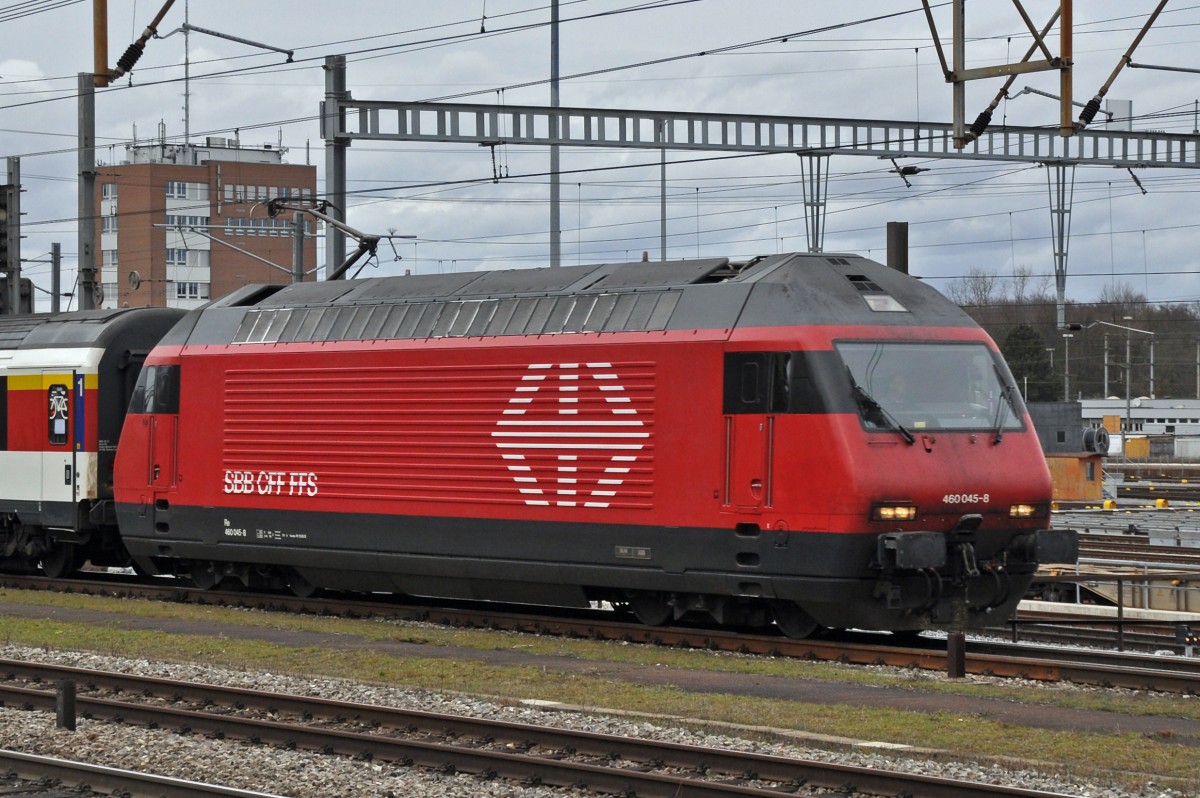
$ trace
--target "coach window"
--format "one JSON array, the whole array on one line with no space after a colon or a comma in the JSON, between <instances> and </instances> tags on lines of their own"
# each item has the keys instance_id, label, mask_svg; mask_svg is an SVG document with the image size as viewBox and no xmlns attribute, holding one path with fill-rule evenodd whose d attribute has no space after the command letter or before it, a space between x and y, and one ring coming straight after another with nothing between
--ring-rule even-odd
<instances>
[{"instance_id":1,"label":"coach window","mask_svg":"<svg viewBox=\"0 0 1200 798\"><path fill-rule=\"evenodd\" d=\"M53 445L64 445L68 443L69 437L69 424L70 390L66 384L53 384L48 388L49 430L49 442Z\"/></svg>"}]
</instances>

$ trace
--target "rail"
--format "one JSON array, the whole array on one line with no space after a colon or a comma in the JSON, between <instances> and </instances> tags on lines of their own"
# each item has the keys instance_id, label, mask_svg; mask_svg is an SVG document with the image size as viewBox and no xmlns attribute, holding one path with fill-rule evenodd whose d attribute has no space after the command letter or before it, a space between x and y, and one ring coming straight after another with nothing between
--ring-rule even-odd
<instances>
[{"instance_id":1,"label":"rail","mask_svg":"<svg viewBox=\"0 0 1200 798\"><path fill-rule=\"evenodd\" d=\"M1187 583L1200 580L1200 566L1171 565L1171 570L1151 570L1156 564L1139 561L1096 558L1080 558L1074 572L1039 575L1035 581L1042 583L1067 583L1075 585L1076 604L1080 604L1082 586L1092 583L1115 582L1117 593L1114 617L1057 619L1021 619L1016 616L1009 620L1013 635L1013 642L1019 642L1019 631L1022 624L1116 626L1118 651L1125 651L1125 628L1129 626L1174 628L1176 643L1186 647L1185 656L1192 656L1192 650L1197 644L1193 627L1200 630L1200 613L1180 613L1196 617L1194 624L1181 619L1130 618L1126 616L1125 587L1130 583L1142 586L1144 602L1148 607L1151 582L1171 582L1169 586L1154 587L1153 590L1188 591ZM1142 573L1084 573L1078 570L1080 565L1096 565L1141 568Z\"/></svg>"},{"instance_id":2,"label":"rail","mask_svg":"<svg viewBox=\"0 0 1200 798\"><path fill-rule=\"evenodd\" d=\"M121 700L80 696L78 708L92 720L128 723L350 756L366 760L394 762L445 772L463 772L518 782L568 788L579 787L605 794L673 798L684 795L705 798L796 795L800 791L928 796L932 798L1056 798L1056 793L867 767L478 718L327 700L311 696L274 693L6 660L2 666L11 677L32 681L34 688L0 683L0 697L7 703L44 711L55 708L56 694L43 689L53 682L80 681L92 687L120 688Z\"/></svg>"}]
</instances>

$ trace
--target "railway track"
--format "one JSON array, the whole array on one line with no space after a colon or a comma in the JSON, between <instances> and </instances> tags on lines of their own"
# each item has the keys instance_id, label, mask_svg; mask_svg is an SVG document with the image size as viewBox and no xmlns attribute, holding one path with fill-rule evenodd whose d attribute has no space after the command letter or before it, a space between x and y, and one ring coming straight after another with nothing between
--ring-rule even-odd
<instances>
[{"instance_id":1,"label":"railway track","mask_svg":"<svg viewBox=\"0 0 1200 798\"><path fill-rule=\"evenodd\" d=\"M82 686L75 699L78 712L88 718L327 753L532 784L589 790L600 794L655 797L692 796L703 798L826 794L831 790L844 794L973 798L1008 796L1051 798L1054 793L868 768L492 720L325 700L316 698L7 660L0 662L0 698L5 705L40 711L55 711L58 695L46 686L66 682ZM163 793L167 795L258 795L251 793Z\"/></svg>"},{"instance_id":2,"label":"railway track","mask_svg":"<svg viewBox=\"0 0 1200 798\"><path fill-rule=\"evenodd\" d=\"M1189 566L1200 565L1200 549L1193 549L1149 544L1143 535L1120 536L1100 534L1082 534L1080 538L1080 557L1087 559L1103 559L1121 561L1135 560L1167 567L1174 565Z\"/></svg>"},{"instance_id":3,"label":"railway track","mask_svg":"<svg viewBox=\"0 0 1200 798\"><path fill-rule=\"evenodd\" d=\"M296 598L280 595L217 592L165 585L147 586L125 580L49 580L39 577L0 577L0 586L117 596L355 618L372 617L433 623L453 627L484 628L547 635L626 642L866 665L881 665L937 671L947 670L946 641L923 637L904 638L875 634L843 634L836 637L796 640L776 635L750 634L685 626L649 627L633 622L623 622L611 611L582 612L570 615L549 612L534 614L526 607L428 605L335 598ZM1200 658L1159 657L1090 650L1076 650L972 639L964 661L966 673L1188 694L1200 694Z\"/></svg>"},{"instance_id":4,"label":"railway track","mask_svg":"<svg viewBox=\"0 0 1200 798\"><path fill-rule=\"evenodd\" d=\"M121 795L131 798L281 798L274 795L174 778L159 775L13 751L0 750L0 794L14 798L86 798Z\"/></svg>"}]
</instances>

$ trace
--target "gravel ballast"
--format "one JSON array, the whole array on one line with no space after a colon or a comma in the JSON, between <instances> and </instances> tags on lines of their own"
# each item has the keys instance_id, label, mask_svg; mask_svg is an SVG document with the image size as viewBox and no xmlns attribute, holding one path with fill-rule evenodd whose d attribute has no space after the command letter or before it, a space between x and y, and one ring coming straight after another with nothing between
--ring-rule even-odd
<instances>
[{"instance_id":1,"label":"gravel ballast","mask_svg":"<svg viewBox=\"0 0 1200 798\"><path fill-rule=\"evenodd\" d=\"M456 798L460 796L512 796L516 798L580 795L576 790L521 786L513 783L304 752L80 719L76 732L56 729L53 714L0 708L0 748L54 756L299 798L402 796L414 798ZM763 729L739 737L736 731L703 734L667 719L553 709L466 696L318 678L310 679L192 665L8 646L0 648L0 657L180 680L316 696L328 699L489 718L776 755L920 773L948 778L984 781L1091 798L1173 798L1195 794L1148 784L1136 791L1044 774L1026 767L965 763L856 746L845 740L827 749L759 739Z\"/></svg>"}]
</instances>

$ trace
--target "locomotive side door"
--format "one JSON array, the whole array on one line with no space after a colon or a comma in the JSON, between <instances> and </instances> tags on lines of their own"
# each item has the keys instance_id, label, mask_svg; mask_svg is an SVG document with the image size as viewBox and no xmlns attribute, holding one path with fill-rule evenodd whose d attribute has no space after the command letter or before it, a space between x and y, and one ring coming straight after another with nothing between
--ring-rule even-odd
<instances>
[{"instance_id":1,"label":"locomotive side door","mask_svg":"<svg viewBox=\"0 0 1200 798\"><path fill-rule=\"evenodd\" d=\"M145 460L131 473L144 474L146 492L140 503L160 508L164 495L174 491L176 482L178 415L178 366L145 366L139 378L130 405L130 414L135 417L132 423L127 422L122 435L122 449L139 453Z\"/></svg>"},{"instance_id":2,"label":"locomotive side door","mask_svg":"<svg viewBox=\"0 0 1200 798\"><path fill-rule=\"evenodd\" d=\"M774 372L779 370L781 356L785 358L787 353L738 352L725 354L724 375L725 464L723 506L743 512L758 512L772 504L775 417L772 385L776 382Z\"/></svg>"},{"instance_id":3,"label":"locomotive side door","mask_svg":"<svg viewBox=\"0 0 1200 798\"><path fill-rule=\"evenodd\" d=\"M726 446L725 505L741 511L759 512L767 501L767 487L769 483L770 451L770 431L773 426L773 419L767 415L726 415Z\"/></svg>"},{"instance_id":4,"label":"locomotive side door","mask_svg":"<svg viewBox=\"0 0 1200 798\"><path fill-rule=\"evenodd\" d=\"M156 507L160 506L161 494L174 492L176 486L179 397L179 365L157 365L145 367L146 374L144 403L150 421L149 444L148 480L155 497Z\"/></svg>"},{"instance_id":5,"label":"locomotive side door","mask_svg":"<svg viewBox=\"0 0 1200 798\"><path fill-rule=\"evenodd\" d=\"M174 491L175 485L178 416L173 414L166 415L149 416L151 441L149 449L151 454L149 462L149 482L155 494Z\"/></svg>"}]
</instances>

